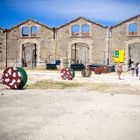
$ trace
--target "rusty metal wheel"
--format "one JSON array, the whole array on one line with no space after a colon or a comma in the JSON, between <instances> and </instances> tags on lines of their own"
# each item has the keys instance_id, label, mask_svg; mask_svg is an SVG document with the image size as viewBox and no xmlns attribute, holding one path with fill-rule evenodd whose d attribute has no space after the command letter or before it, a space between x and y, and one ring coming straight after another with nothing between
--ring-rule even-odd
<instances>
[{"instance_id":1,"label":"rusty metal wheel","mask_svg":"<svg viewBox=\"0 0 140 140\"><path fill-rule=\"evenodd\" d=\"M88 68L86 68L81 71L81 75L84 77L90 77L92 73L92 71Z\"/></svg>"},{"instance_id":2,"label":"rusty metal wheel","mask_svg":"<svg viewBox=\"0 0 140 140\"><path fill-rule=\"evenodd\" d=\"M110 70L107 66L103 66L102 68L101 66L101 73L109 73L110 71Z\"/></svg>"},{"instance_id":3,"label":"rusty metal wheel","mask_svg":"<svg viewBox=\"0 0 140 140\"><path fill-rule=\"evenodd\" d=\"M97 67L94 69L94 73L97 74L101 74L101 68L100 67Z\"/></svg>"}]
</instances>

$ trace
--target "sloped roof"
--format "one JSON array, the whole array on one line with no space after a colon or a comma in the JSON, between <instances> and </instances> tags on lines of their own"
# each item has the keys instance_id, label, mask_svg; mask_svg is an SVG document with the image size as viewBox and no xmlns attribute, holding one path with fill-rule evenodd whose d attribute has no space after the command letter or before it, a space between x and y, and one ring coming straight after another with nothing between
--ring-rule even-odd
<instances>
[{"instance_id":1,"label":"sloped roof","mask_svg":"<svg viewBox=\"0 0 140 140\"><path fill-rule=\"evenodd\" d=\"M32 19L29 19L25 21L18 24L10 29L11 30L15 29L13 28L17 28L17 27L22 25L25 24L25 23L30 21L35 22L35 23L45 27L51 30L54 30L52 28L41 23L37 21Z\"/></svg>"},{"instance_id":2,"label":"sloped roof","mask_svg":"<svg viewBox=\"0 0 140 140\"><path fill-rule=\"evenodd\" d=\"M1 27L0 28L2 30L7 30Z\"/></svg>"},{"instance_id":3,"label":"sloped roof","mask_svg":"<svg viewBox=\"0 0 140 140\"><path fill-rule=\"evenodd\" d=\"M92 21L86 18L82 17L79 17L66 23L56 28L57 29L59 29L68 25L81 19L83 19L93 24L95 24L101 27L106 28L108 27L106 26L104 26L98 23Z\"/></svg>"},{"instance_id":4,"label":"sloped roof","mask_svg":"<svg viewBox=\"0 0 140 140\"><path fill-rule=\"evenodd\" d=\"M137 16L134 16L119 23L115 25L110 27L111 29L121 25L132 20L138 18L136 17L140 17L140 15L135 15Z\"/></svg>"}]
</instances>

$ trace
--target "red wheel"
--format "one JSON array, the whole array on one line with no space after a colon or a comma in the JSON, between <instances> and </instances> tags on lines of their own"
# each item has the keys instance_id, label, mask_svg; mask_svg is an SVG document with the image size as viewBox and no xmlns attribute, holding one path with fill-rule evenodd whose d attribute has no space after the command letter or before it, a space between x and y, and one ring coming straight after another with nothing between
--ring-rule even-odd
<instances>
[{"instance_id":1,"label":"red wheel","mask_svg":"<svg viewBox=\"0 0 140 140\"><path fill-rule=\"evenodd\" d=\"M95 74L101 74L101 68L100 67L96 67L94 70Z\"/></svg>"},{"instance_id":2,"label":"red wheel","mask_svg":"<svg viewBox=\"0 0 140 140\"><path fill-rule=\"evenodd\" d=\"M60 75L63 80L67 80L65 79L72 80L73 78L73 73L71 69L69 68L65 68L61 70Z\"/></svg>"},{"instance_id":3,"label":"red wheel","mask_svg":"<svg viewBox=\"0 0 140 140\"><path fill-rule=\"evenodd\" d=\"M9 67L5 69L2 75L2 83L7 87L5 88L12 89L16 89L20 86L21 86L22 77L20 73L17 68L13 67Z\"/></svg>"},{"instance_id":4,"label":"red wheel","mask_svg":"<svg viewBox=\"0 0 140 140\"><path fill-rule=\"evenodd\" d=\"M109 73L110 72L108 67L107 66L103 66L102 68L101 66L101 73Z\"/></svg>"}]
</instances>

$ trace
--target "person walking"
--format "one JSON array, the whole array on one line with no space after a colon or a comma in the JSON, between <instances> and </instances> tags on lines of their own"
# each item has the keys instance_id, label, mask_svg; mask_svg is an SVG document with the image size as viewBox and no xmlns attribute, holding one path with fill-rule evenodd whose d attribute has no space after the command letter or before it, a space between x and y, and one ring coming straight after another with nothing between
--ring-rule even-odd
<instances>
[{"instance_id":1,"label":"person walking","mask_svg":"<svg viewBox=\"0 0 140 140\"><path fill-rule=\"evenodd\" d=\"M116 70L118 77L119 80L121 80L121 74L123 71L122 63L120 62L118 62L116 66Z\"/></svg>"},{"instance_id":2,"label":"person walking","mask_svg":"<svg viewBox=\"0 0 140 140\"><path fill-rule=\"evenodd\" d=\"M139 62L137 62L135 66L136 77L137 76L138 78L138 68Z\"/></svg>"},{"instance_id":3,"label":"person walking","mask_svg":"<svg viewBox=\"0 0 140 140\"><path fill-rule=\"evenodd\" d=\"M134 76L135 65L134 60L131 65L132 76Z\"/></svg>"},{"instance_id":4,"label":"person walking","mask_svg":"<svg viewBox=\"0 0 140 140\"><path fill-rule=\"evenodd\" d=\"M138 77L140 81L140 64L138 64L137 68L138 66Z\"/></svg>"}]
</instances>

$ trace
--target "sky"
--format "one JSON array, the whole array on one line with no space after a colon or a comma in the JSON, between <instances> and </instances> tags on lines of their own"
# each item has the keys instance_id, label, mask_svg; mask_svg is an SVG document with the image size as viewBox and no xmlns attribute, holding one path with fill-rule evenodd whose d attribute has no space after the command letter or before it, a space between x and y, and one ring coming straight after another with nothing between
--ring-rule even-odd
<instances>
[{"instance_id":1,"label":"sky","mask_svg":"<svg viewBox=\"0 0 140 140\"><path fill-rule=\"evenodd\" d=\"M1 0L0 3L0 27L3 28L9 29L18 24L30 18L48 26L53 27L57 27L62 25L68 22L81 16L105 26L112 26L132 17L138 15L140 15L140 0Z\"/></svg>"}]
</instances>

